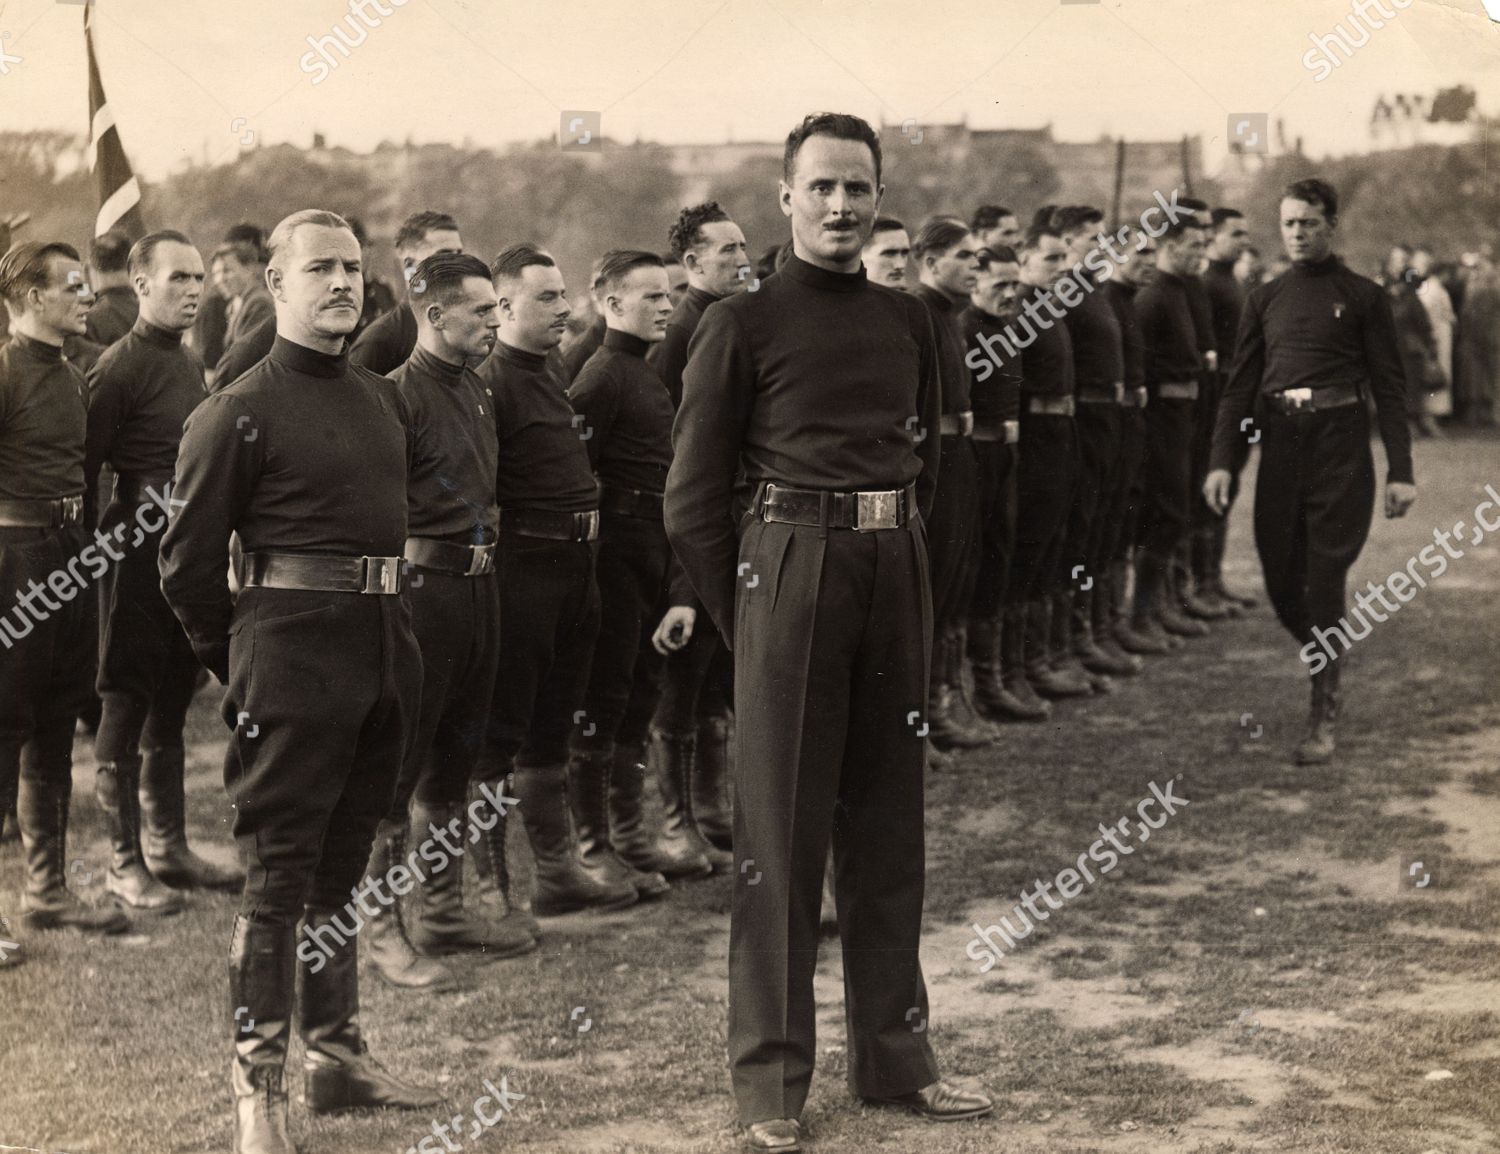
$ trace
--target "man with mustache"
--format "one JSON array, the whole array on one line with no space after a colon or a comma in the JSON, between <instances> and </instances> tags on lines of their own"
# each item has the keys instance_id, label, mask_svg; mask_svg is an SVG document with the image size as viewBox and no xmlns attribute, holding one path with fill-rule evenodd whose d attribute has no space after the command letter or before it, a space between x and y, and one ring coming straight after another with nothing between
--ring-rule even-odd
<instances>
[{"instance_id":1,"label":"man with mustache","mask_svg":"<svg viewBox=\"0 0 1500 1154\"><path fill-rule=\"evenodd\" d=\"M78 252L62 242L17 244L0 257L0 289L10 320L10 338L0 349L0 588L15 596L0 625L0 815L15 805L25 853L21 926L36 929L72 927L86 932L120 933L129 923L119 909L94 909L79 899L67 886L67 835L71 795L73 734L79 713L89 701L97 636L88 607L89 583L122 554L109 539L99 536L90 544L84 517L87 391L83 376L63 355L65 341L84 333L92 297ZM58 572L72 577L69 596L49 582Z\"/></svg>"},{"instance_id":2,"label":"man with mustache","mask_svg":"<svg viewBox=\"0 0 1500 1154\"><path fill-rule=\"evenodd\" d=\"M104 705L95 744L96 792L109 827L114 852L105 887L125 904L144 910L176 911L183 903L171 887L238 888L243 876L208 863L190 850L186 839L184 726L200 666L187 637L161 592L157 553L167 520L173 473L184 422L204 398L204 368L198 355L182 345L184 334L193 327L204 290L203 261L189 239L178 231L147 235L129 251L128 266L140 312L131 331L108 349L90 373L90 403L85 477L92 489L106 463L116 475L113 496L100 527L125 545L123 559L103 578L101 602L105 616L100 648L98 686ZM154 518L155 528L146 533L146 517Z\"/></svg>"},{"instance_id":3,"label":"man with mustache","mask_svg":"<svg viewBox=\"0 0 1500 1154\"><path fill-rule=\"evenodd\" d=\"M664 810L663 841L684 841L721 869L729 866L732 831L727 802L728 687L732 679L732 659L674 557L668 569L667 609L653 635L653 643L665 656L661 694L651 726L652 759L657 767ZM749 287L750 266L743 231L715 201L683 209L670 231L669 242L685 266L689 285L686 297L674 308L663 340L648 351L647 360L658 373L676 405L681 401L682 379L690 342L708 305Z\"/></svg>"},{"instance_id":4,"label":"man with mustache","mask_svg":"<svg viewBox=\"0 0 1500 1154\"><path fill-rule=\"evenodd\" d=\"M916 434L939 429L941 397L931 319L921 302L867 280L860 258L880 202L880 143L874 129L856 116L826 113L809 116L788 135L779 190L781 209L792 222L793 255L760 289L711 304L698 328L686 371L665 508L671 545L735 657L737 766L734 814L735 886L731 910L729 1056L739 1116L754 1151L800 1151L802 1113L813 1072L818 918L825 858L831 835L845 976L849 1085L854 1094L939 1119L974 1118L993 1109L989 1099L940 1081L926 1031L928 1006L918 953L923 885L924 706L932 617L923 513L932 507L939 437ZM750 510L737 519L735 490L741 479L754 495Z\"/></svg>"},{"instance_id":5,"label":"man with mustache","mask_svg":"<svg viewBox=\"0 0 1500 1154\"><path fill-rule=\"evenodd\" d=\"M162 589L202 661L226 686L222 717L232 730L225 782L236 812L233 831L249 869L230 944L230 1006L245 1009L254 1027L232 1022L236 1150L241 1154L291 1154L284 1075L298 969L302 969L296 1021L305 1046L305 1101L314 1113L365 1107L426 1108L442 1095L398 1080L370 1057L359 1024L357 935L371 890L387 906L380 879L363 878L378 822L386 815L421 706L422 666L408 605L401 599L411 438L392 382L349 363L344 341L359 321L362 299L360 248L345 220L329 211L303 210L284 219L270 235L267 283L276 307L277 335L269 357L195 409L187 423L177 461L175 489L182 502L161 543ZM233 532L243 543L242 589L232 598L224 565ZM306 942L296 944L298 920L305 917Z\"/></svg>"},{"instance_id":6,"label":"man with mustache","mask_svg":"<svg viewBox=\"0 0 1500 1154\"><path fill-rule=\"evenodd\" d=\"M489 266L497 294L500 325L495 349L477 370L490 394L498 440L496 494L501 513L496 565L500 592L500 655L484 749L474 776L480 791L506 786L521 800L520 811L536 862L536 886L531 908L540 915L623 908L669 887L661 875L635 872L601 848L594 857L581 857L570 818L566 777L569 736L587 685L589 660L599 628L599 592L594 571L594 544L599 530L598 487L561 370L551 359L562 340L571 311L563 275L550 255L524 242L504 249ZM506 912L519 908L512 895L506 853L507 816L482 835L480 865Z\"/></svg>"}]
</instances>

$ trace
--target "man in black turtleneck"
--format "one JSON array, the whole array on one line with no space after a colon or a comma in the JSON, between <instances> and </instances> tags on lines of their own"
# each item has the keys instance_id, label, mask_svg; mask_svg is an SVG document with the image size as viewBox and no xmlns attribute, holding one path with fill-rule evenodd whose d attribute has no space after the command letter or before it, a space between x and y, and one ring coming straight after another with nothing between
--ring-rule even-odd
<instances>
[{"instance_id":1,"label":"man in black turtleneck","mask_svg":"<svg viewBox=\"0 0 1500 1154\"><path fill-rule=\"evenodd\" d=\"M968 606L975 583L979 526L979 474L973 442L973 415L960 312L976 282L978 272L977 243L964 222L952 216L935 216L921 223L911 241L919 279L915 294L929 309L936 339L942 400L939 428L926 433L940 438L939 480L928 525L934 630L927 716L932 746L939 751L980 747L994 739L998 733L977 713L968 690L964 666Z\"/></svg>"},{"instance_id":2,"label":"man in black turtleneck","mask_svg":"<svg viewBox=\"0 0 1500 1154\"><path fill-rule=\"evenodd\" d=\"M184 422L205 396L203 361L182 343L184 334L193 327L205 284L202 258L184 233L165 231L145 236L129 252L129 269L141 310L132 330L104 353L89 374L90 403L85 477L92 490L105 464L115 472L114 494L100 527L125 545L125 556L103 581L98 688L104 705L95 742L96 792L109 824L114 854L105 887L125 904L148 910L180 910L181 898L166 887L237 888L244 878L192 854L186 841L184 727L200 667L188 639L161 592L157 554L171 505L171 483Z\"/></svg>"},{"instance_id":3,"label":"man in black turtleneck","mask_svg":"<svg viewBox=\"0 0 1500 1154\"><path fill-rule=\"evenodd\" d=\"M562 274L550 256L525 242L504 249L490 266L499 305L500 326L495 350L476 371L490 392L498 438L496 493L501 513L497 566L501 603L500 657L485 748L475 775L478 788L511 787L537 864L533 909L539 916L624 907L669 888L662 876L633 871L608 852L607 805L579 816L576 842L568 808L568 740L587 685L589 660L599 628L599 599L592 554L598 531L598 487L564 381L552 361L571 311ZM504 819L482 839L481 866L503 904L513 904L505 848L507 824Z\"/></svg>"},{"instance_id":4,"label":"man in black turtleneck","mask_svg":"<svg viewBox=\"0 0 1500 1154\"><path fill-rule=\"evenodd\" d=\"M1415 499L1409 428L1405 418L1406 386L1389 298L1377 284L1349 270L1331 250L1339 213L1337 193L1330 184L1312 177L1289 185L1280 204L1280 231L1292 267L1279 278L1250 292L1238 334L1236 360L1219 407L1204 497L1216 513L1228 508L1233 475L1247 449L1249 424L1263 427L1254 512L1256 542L1270 599L1281 623L1303 646L1300 656L1310 667L1311 705L1308 732L1295 751L1298 764L1326 764L1334 753L1342 654L1332 654L1332 636L1343 636L1347 573L1368 536L1375 494L1374 464L1369 445L1367 398L1373 398L1388 465L1383 511L1388 518L1402 517Z\"/></svg>"},{"instance_id":5,"label":"man in black turtleneck","mask_svg":"<svg viewBox=\"0 0 1500 1154\"><path fill-rule=\"evenodd\" d=\"M78 253L64 243L18 244L0 257L0 290L10 319L11 337L0 349L0 590L15 598L0 617L0 815L14 803L26 853L21 924L30 929L69 927L91 932L120 932L129 924L119 909L93 910L68 889L66 867L74 727L89 698L97 636L88 606L93 582L124 555L113 540L98 533L90 544L84 512L87 407L85 378L62 355L67 338L83 334L92 298ZM14 953L0 968L16 965Z\"/></svg>"},{"instance_id":6,"label":"man in black turtleneck","mask_svg":"<svg viewBox=\"0 0 1500 1154\"><path fill-rule=\"evenodd\" d=\"M728 867L732 830L726 796L729 695L733 660L674 556L669 563L665 610L652 641L665 655L661 694L651 725L651 740L664 806L664 839L689 842L720 868ZM689 343L706 309L712 302L746 289L751 269L742 230L715 201L684 208L669 232L669 248L683 263L688 283L686 294L674 309L663 339L646 354L677 407L682 396L682 373L688 359Z\"/></svg>"},{"instance_id":7,"label":"man in black turtleneck","mask_svg":"<svg viewBox=\"0 0 1500 1154\"><path fill-rule=\"evenodd\" d=\"M276 306L278 333L270 355L231 385L204 401L189 417L177 461L174 493L181 503L161 543L162 589L202 661L227 687L222 715L233 731L225 781L236 812L234 831L249 871L230 943L230 1006L246 1009L255 1026L233 1022L236 1149L242 1154L290 1154L284 1073L297 968L302 971L296 1021L305 1045L305 1101L314 1113L371 1105L424 1109L442 1096L397 1080L369 1056L358 1022L357 937L371 891L388 907L383 878L362 878L378 822L386 815L420 708L422 663L401 589L412 442L393 383L350 364L343 345L360 318L362 288L359 243L341 216L306 209L284 219L271 234L267 282ZM237 531L244 547L242 589L232 597L225 572L229 538ZM305 913L304 941L297 943L296 926Z\"/></svg>"},{"instance_id":8,"label":"man in black turtleneck","mask_svg":"<svg viewBox=\"0 0 1500 1154\"><path fill-rule=\"evenodd\" d=\"M507 803L497 794L466 809L467 792L488 716L499 649L499 595L492 562L499 515L494 496L497 456L496 433L489 390L466 364L486 357L496 343L497 303L487 266L471 254L441 252L418 263L407 290L418 328L417 345L408 361L392 373L413 437L405 553L409 575L403 595L411 607L413 629L422 655L423 685L416 735L405 757L391 808L379 827L366 874L379 877L405 858L409 825L419 842L435 830L450 829L461 846L494 821ZM420 878L409 928L399 907L371 923L369 944L372 964L391 985L407 988L450 988L456 985L441 956L472 953L493 959L527 952L535 947L534 926L517 910L500 923L484 923L465 905L462 861Z\"/></svg>"},{"instance_id":9,"label":"man in black turtleneck","mask_svg":"<svg viewBox=\"0 0 1500 1154\"><path fill-rule=\"evenodd\" d=\"M845 114L820 114L806 118L788 137L779 200L792 225L794 255L758 289L710 305L692 343L665 502L669 535L688 577L734 654L737 764L734 816L735 886L731 910L729 1048L733 1086L751 1149L786 1152L802 1149L800 1120L814 1068L815 972L822 875L831 833L845 978L849 1084L854 1093L944 1119L976 1117L992 1109L989 1099L940 1081L926 1030L929 1009L918 955L923 889L923 710L932 621L924 517L933 505L939 443L940 409L937 354L928 310L912 297L867 282L859 260L880 200L880 140L866 122ZM736 519L735 489L742 471L755 496L750 511Z\"/></svg>"},{"instance_id":10,"label":"man in black turtleneck","mask_svg":"<svg viewBox=\"0 0 1500 1154\"><path fill-rule=\"evenodd\" d=\"M574 730L570 768L575 803L608 793L610 818L608 840L615 853L631 867L671 879L705 877L713 870L701 839L657 837L647 831L642 805L648 729L660 689L661 656L650 642L661 613L670 549L662 521L662 494L671 457L672 397L644 355L664 335L671 312L670 283L661 258L640 250L616 250L602 257L595 295L608 325L603 344L579 373L567 392L601 486L599 543L596 566L601 602L601 622L578 726Z\"/></svg>"}]
</instances>

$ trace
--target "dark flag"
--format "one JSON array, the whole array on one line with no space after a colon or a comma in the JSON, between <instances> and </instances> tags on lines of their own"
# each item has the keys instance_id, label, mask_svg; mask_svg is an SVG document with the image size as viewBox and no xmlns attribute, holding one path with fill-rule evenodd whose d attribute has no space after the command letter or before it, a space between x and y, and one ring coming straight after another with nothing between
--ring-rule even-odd
<instances>
[{"instance_id":1,"label":"dark flag","mask_svg":"<svg viewBox=\"0 0 1500 1154\"><path fill-rule=\"evenodd\" d=\"M112 113L105 98L92 38L92 0L87 1L84 12L84 24L89 80L90 141L88 154L91 168L96 177L100 206L95 225L95 237L112 229L119 229L135 240L146 232L140 213L140 188L126 156Z\"/></svg>"}]
</instances>

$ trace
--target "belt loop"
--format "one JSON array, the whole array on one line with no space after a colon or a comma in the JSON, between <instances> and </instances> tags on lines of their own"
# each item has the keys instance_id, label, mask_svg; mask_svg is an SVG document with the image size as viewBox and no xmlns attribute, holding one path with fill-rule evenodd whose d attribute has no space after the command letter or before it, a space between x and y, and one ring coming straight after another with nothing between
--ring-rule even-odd
<instances>
[{"instance_id":1,"label":"belt loop","mask_svg":"<svg viewBox=\"0 0 1500 1154\"><path fill-rule=\"evenodd\" d=\"M829 521L829 511L830 495L827 490L822 490L819 494L820 540L826 540Z\"/></svg>"}]
</instances>

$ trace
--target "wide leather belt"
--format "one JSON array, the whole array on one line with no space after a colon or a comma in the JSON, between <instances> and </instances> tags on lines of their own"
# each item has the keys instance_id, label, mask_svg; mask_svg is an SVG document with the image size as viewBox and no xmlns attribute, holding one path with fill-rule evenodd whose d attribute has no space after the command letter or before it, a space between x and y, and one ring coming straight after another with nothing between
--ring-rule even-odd
<instances>
[{"instance_id":1,"label":"wide leather belt","mask_svg":"<svg viewBox=\"0 0 1500 1154\"><path fill-rule=\"evenodd\" d=\"M1043 396L1033 395L1026 398L1026 411L1033 415L1067 416L1072 417L1076 412L1076 402L1074 396Z\"/></svg>"},{"instance_id":2,"label":"wide leather belt","mask_svg":"<svg viewBox=\"0 0 1500 1154\"><path fill-rule=\"evenodd\" d=\"M83 495L51 499L0 499L0 528L51 528L74 524L82 521L83 509Z\"/></svg>"},{"instance_id":3,"label":"wide leather belt","mask_svg":"<svg viewBox=\"0 0 1500 1154\"><path fill-rule=\"evenodd\" d=\"M1132 389L1124 389L1121 402L1125 407L1147 408L1149 395L1146 386L1138 386Z\"/></svg>"},{"instance_id":4,"label":"wide leather belt","mask_svg":"<svg viewBox=\"0 0 1500 1154\"><path fill-rule=\"evenodd\" d=\"M459 576L472 577L488 575L494 571L494 545L465 545L427 538L407 538L404 548L404 558L411 563L427 569Z\"/></svg>"},{"instance_id":5,"label":"wide leather belt","mask_svg":"<svg viewBox=\"0 0 1500 1154\"><path fill-rule=\"evenodd\" d=\"M976 419L973 436L976 441L1012 444L1018 443L1020 436L1020 420L1002 420L991 418Z\"/></svg>"},{"instance_id":6,"label":"wide leather belt","mask_svg":"<svg viewBox=\"0 0 1500 1154\"><path fill-rule=\"evenodd\" d=\"M1267 394L1267 401L1275 410L1283 414L1314 412L1361 403L1362 397L1357 387L1350 384L1320 388L1306 388L1290 389Z\"/></svg>"},{"instance_id":7,"label":"wide leather belt","mask_svg":"<svg viewBox=\"0 0 1500 1154\"><path fill-rule=\"evenodd\" d=\"M167 487L173 482L173 475L169 473L158 475L117 475L114 488L115 498L122 503L139 502L145 494L148 487L164 495Z\"/></svg>"},{"instance_id":8,"label":"wide leather belt","mask_svg":"<svg viewBox=\"0 0 1500 1154\"><path fill-rule=\"evenodd\" d=\"M663 519L663 497L661 493L605 485L601 487L600 511L659 521Z\"/></svg>"},{"instance_id":9,"label":"wide leather belt","mask_svg":"<svg viewBox=\"0 0 1500 1154\"><path fill-rule=\"evenodd\" d=\"M1079 387L1076 399L1081 403L1117 405L1123 403L1125 391L1124 382L1117 381L1108 386L1086 387Z\"/></svg>"},{"instance_id":10,"label":"wide leather belt","mask_svg":"<svg viewBox=\"0 0 1500 1154\"><path fill-rule=\"evenodd\" d=\"M403 584L404 559L400 557L347 556L256 551L244 553L242 586L386 595L399 594Z\"/></svg>"},{"instance_id":11,"label":"wide leather belt","mask_svg":"<svg viewBox=\"0 0 1500 1154\"><path fill-rule=\"evenodd\" d=\"M1159 398L1170 400L1197 400L1199 395L1199 385L1197 381L1187 381L1183 382L1163 382L1158 385L1157 392Z\"/></svg>"},{"instance_id":12,"label":"wide leather belt","mask_svg":"<svg viewBox=\"0 0 1500 1154\"><path fill-rule=\"evenodd\" d=\"M764 521L862 531L901 528L917 510L914 482L897 490L843 492L795 489L766 482L757 496L756 512Z\"/></svg>"},{"instance_id":13,"label":"wide leather belt","mask_svg":"<svg viewBox=\"0 0 1500 1154\"><path fill-rule=\"evenodd\" d=\"M946 414L940 414L939 431L941 435L950 436L962 435L969 436L973 434L975 427L974 416L971 410L966 410L958 413Z\"/></svg>"},{"instance_id":14,"label":"wide leather belt","mask_svg":"<svg viewBox=\"0 0 1500 1154\"><path fill-rule=\"evenodd\" d=\"M585 542L594 540L598 537L599 515L598 509L572 513L532 509L507 509L502 512L501 532L522 536L555 540Z\"/></svg>"}]
</instances>

